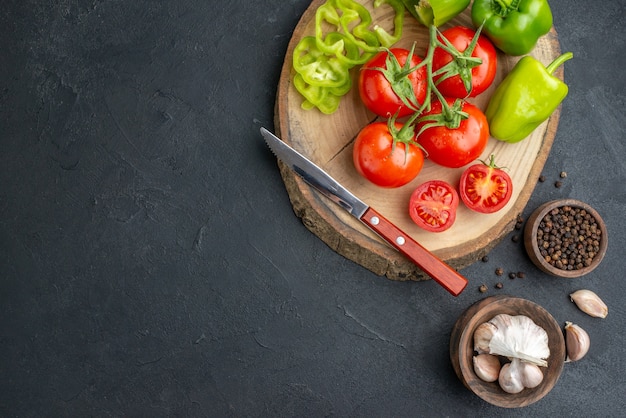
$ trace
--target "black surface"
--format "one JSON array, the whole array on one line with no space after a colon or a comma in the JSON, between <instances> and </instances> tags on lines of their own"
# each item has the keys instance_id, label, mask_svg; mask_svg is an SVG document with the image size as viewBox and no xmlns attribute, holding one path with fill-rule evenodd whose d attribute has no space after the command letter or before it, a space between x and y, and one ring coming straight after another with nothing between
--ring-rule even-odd
<instances>
[{"instance_id":1,"label":"black surface","mask_svg":"<svg viewBox=\"0 0 626 418\"><path fill-rule=\"evenodd\" d=\"M546 182L537 185L524 215L549 199L569 197L594 205L608 224L610 240L607 256L599 268L584 278L570 280L550 278L531 265L520 243L507 238L483 261L463 270L471 285L456 299L432 282L398 283L378 277L333 252L305 228L293 213L274 159L257 133L260 126L272 127L276 88L288 40L309 1L96 1L54 2L3 0L0 9L0 416L620 416L626 406L624 278L626 237L623 220L626 201L625 96L625 1L551 1L563 51L573 51L576 57L564 65L570 93L564 102L557 137L544 171ZM593 345L581 362L567 364L555 389L538 403L515 411L491 406L467 391L454 374L447 354L450 329L461 312L481 297L504 292L540 303L561 323L573 321L589 331ZM596 291L609 306L609 316L604 320L587 317L570 302L567 294L582 287ZM508 271L525 271L525 279L507 279ZM569 174L559 189L553 185L562 170ZM506 270L502 278L493 274L497 266ZM477 291L483 282L490 288L485 295Z\"/></svg>"}]
</instances>

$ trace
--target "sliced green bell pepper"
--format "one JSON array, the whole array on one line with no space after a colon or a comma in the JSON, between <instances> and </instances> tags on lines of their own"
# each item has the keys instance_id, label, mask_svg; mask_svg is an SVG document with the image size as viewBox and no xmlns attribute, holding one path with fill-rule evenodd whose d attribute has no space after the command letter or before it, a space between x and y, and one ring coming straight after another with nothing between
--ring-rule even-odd
<instances>
[{"instance_id":1,"label":"sliced green bell pepper","mask_svg":"<svg viewBox=\"0 0 626 418\"><path fill-rule=\"evenodd\" d=\"M331 114L336 111L339 105L341 97L347 93L351 87L350 77L345 85L337 87L324 87L310 84L305 81L300 73L296 73L293 78L293 82L296 89L305 99L301 105L303 109L308 110L316 108L325 114Z\"/></svg>"},{"instance_id":2,"label":"sliced green bell pepper","mask_svg":"<svg viewBox=\"0 0 626 418\"><path fill-rule=\"evenodd\" d=\"M392 34L377 25L373 25L372 18L368 10L362 5L354 0L328 0L316 10L315 23L315 36L306 36L295 46L293 55L294 85L297 90L305 99L301 106L305 109L317 108L324 113L332 113L338 108L341 97L349 91L352 83L350 69L357 65L363 64L383 47L389 47L401 38L405 8L400 0L374 0L374 8L380 7L383 3L389 5L394 11L394 30Z\"/></svg>"},{"instance_id":3,"label":"sliced green bell pepper","mask_svg":"<svg viewBox=\"0 0 626 418\"><path fill-rule=\"evenodd\" d=\"M473 24L477 27L484 23L483 32L500 50L509 55L518 56L527 54L534 48L539 38L549 32L553 22L552 13L547 0L475 0L472 6L471 15Z\"/></svg>"},{"instance_id":4,"label":"sliced green bell pepper","mask_svg":"<svg viewBox=\"0 0 626 418\"><path fill-rule=\"evenodd\" d=\"M550 116L568 94L568 86L562 81L553 75L554 70L564 62L574 57L570 51L558 57L547 67L531 56L524 56L498 86L490 100L485 113L489 124L491 136L502 141L512 143L518 142L525 138Z\"/></svg>"},{"instance_id":5,"label":"sliced green bell pepper","mask_svg":"<svg viewBox=\"0 0 626 418\"><path fill-rule=\"evenodd\" d=\"M349 68L335 56L329 56L319 49L316 38L312 36L308 36L303 38L296 46L293 53L293 67L296 72L300 74L306 83L322 87L338 87L350 82Z\"/></svg>"}]
</instances>

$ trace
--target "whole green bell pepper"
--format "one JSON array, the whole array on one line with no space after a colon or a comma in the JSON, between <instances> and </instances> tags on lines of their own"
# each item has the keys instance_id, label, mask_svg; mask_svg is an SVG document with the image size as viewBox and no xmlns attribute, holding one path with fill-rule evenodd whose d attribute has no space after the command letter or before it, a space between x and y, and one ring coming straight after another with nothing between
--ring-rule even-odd
<instances>
[{"instance_id":1,"label":"whole green bell pepper","mask_svg":"<svg viewBox=\"0 0 626 418\"><path fill-rule=\"evenodd\" d=\"M494 44L497 48L509 55L518 56L527 54L534 48L539 38L549 32L553 23L552 13L547 0L475 0L472 6L471 15L473 24L477 27L484 23L483 32Z\"/></svg>"},{"instance_id":2,"label":"whole green bell pepper","mask_svg":"<svg viewBox=\"0 0 626 418\"><path fill-rule=\"evenodd\" d=\"M518 142L525 138L552 114L566 96L568 92L568 86L562 81L553 75L554 70L564 62L574 57L570 51L558 57L547 67L531 56L524 56L498 86L490 100L485 113L489 124L491 136L502 141L513 143Z\"/></svg>"}]
</instances>

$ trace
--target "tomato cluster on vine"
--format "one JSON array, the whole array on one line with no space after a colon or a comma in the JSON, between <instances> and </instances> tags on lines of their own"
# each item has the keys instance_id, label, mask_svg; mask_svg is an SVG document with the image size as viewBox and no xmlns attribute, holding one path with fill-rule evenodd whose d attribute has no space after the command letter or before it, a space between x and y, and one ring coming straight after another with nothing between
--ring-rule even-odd
<instances>
[{"instance_id":1,"label":"tomato cluster on vine","mask_svg":"<svg viewBox=\"0 0 626 418\"><path fill-rule=\"evenodd\" d=\"M375 185L383 187L399 187L408 184L418 176L426 158L443 167L460 168L477 160L486 148L490 134L487 119L482 111L467 100L485 91L495 79L497 67L497 52L491 41L473 29L456 25L442 32L431 26L429 47L424 58L415 54L413 49L394 48L382 50L362 66L358 79L359 96L367 109L382 118L362 128L354 142L353 161L357 172ZM489 214L504 207L511 197L512 183L508 174L496 166L492 156L491 162L471 166L463 173L460 188L460 198L455 188L440 179L421 184L410 197L409 213L416 224L429 231L440 232L451 227L456 217L456 210L461 199L470 209Z\"/></svg>"}]
</instances>

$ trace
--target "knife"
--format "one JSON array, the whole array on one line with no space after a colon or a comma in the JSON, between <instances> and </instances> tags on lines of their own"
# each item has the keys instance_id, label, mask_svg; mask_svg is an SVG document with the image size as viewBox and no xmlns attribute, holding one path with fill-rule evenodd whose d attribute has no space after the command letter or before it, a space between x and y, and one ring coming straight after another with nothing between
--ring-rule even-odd
<instances>
[{"instance_id":1,"label":"knife","mask_svg":"<svg viewBox=\"0 0 626 418\"><path fill-rule=\"evenodd\" d=\"M376 233L388 243L413 262L434 280L454 296L458 296L467 285L468 280L388 220L349 191L318 166L298 152L268 130L262 127L260 131L269 147L280 160L288 166L306 182L332 201L340 206Z\"/></svg>"}]
</instances>

